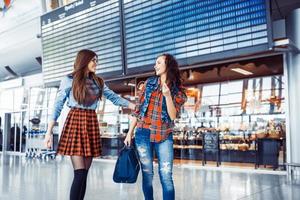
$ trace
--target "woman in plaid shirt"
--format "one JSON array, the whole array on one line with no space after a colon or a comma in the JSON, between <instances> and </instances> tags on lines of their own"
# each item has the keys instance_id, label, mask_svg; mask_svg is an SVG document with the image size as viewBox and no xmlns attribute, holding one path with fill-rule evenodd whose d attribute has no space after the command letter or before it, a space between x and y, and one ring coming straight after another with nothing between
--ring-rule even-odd
<instances>
[{"instance_id":1,"label":"woman in plaid shirt","mask_svg":"<svg viewBox=\"0 0 300 200\"><path fill-rule=\"evenodd\" d=\"M173 161L173 137L172 133L174 125L174 119L179 116L180 108L185 102L187 97L181 83L180 74L177 62L173 56L169 54L162 54L157 59L154 67L156 75L157 76L148 78L145 83L140 94L138 104L132 115L129 131L124 141L125 145L130 145L134 130L135 127L137 127L135 134L135 142L142 167L143 181L143 189L145 200L153 200L153 188L152 184L153 176L153 149L154 149L158 159L160 180L162 185L164 200L175 200L175 193L172 175Z\"/></svg>"}]
</instances>

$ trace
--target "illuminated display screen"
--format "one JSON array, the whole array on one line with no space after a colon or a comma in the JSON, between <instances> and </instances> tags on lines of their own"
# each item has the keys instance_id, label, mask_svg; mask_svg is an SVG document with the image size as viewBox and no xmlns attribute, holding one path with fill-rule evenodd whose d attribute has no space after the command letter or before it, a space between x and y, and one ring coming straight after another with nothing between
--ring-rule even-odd
<instances>
[{"instance_id":1,"label":"illuminated display screen","mask_svg":"<svg viewBox=\"0 0 300 200\"><path fill-rule=\"evenodd\" d=\"M45 84L58 81L65 75L72 72L75 58L78 51L84 48L90 49L94 51L98 54L99 58L97 73L103 74L108 73L119 74L123 73L120 27L120 9L118 0L103 1L97 0L89 1L80 0L46 14L41 17L42 42L43 52L43 69Z\"/></svg>"},{"instance_id":2,"label":"illuminated display screen","mask_svg":"<svg viewBox=\"0 0 300 200\"><path fill-rule=\"evenodd\" d=\"M250 53L269 50L270 44L270 30L268 26L269 16L268 2L264 0L187 0L170 0L166 1L160 0L145 1L141 0L124 0L124 8L126 40L126 58L128 72L146 69L155 63L155 59L160 53L167 52L173 54L179 60L181 65L188 65L218 59L248 54Z\"/></svg>"},{"instance_id":3,"label":"illuminated display screen","mask_svg":"<svg viewBox=\"0 0 300 200\"><path fill-rule=\"evenodd\" d=\"M262 52L270 50L272 43L268 0L157 0L79 0L46 14L41 17L43 56L43 71L46 84L57 81L63 76L72 71L76 54L80 49L87 48L94 50L99 55L99 66L96 72L102 75L107 75L108 79L129 74L135 74L152 70L157 56L165 52L175 55L181 66L193 65L209 61L221 60L227 58Z\"/></svg>"}]
</instances>

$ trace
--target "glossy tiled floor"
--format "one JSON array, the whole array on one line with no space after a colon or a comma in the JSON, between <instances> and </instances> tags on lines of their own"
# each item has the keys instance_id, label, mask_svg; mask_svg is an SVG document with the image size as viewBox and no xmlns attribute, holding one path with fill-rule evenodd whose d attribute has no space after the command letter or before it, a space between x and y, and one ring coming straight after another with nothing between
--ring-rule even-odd
<instances>
[{"instance_id":1,"label":"glossy tiled floor","mask_svg":"<svg viewBox=\"0 0 300 200\"><path fill-rule=\"evenodd\" d=\"M220 171L203 169L197 169L189 167L175 166L174 171L174 177L177 200L233 200L237 199L244 200L300 200L300 183L295 180L291 183L286 181L286 176L282 175L261 174L242 172L231 172L227 170ZM0 200L68 200L70 183L73 175L72 168L68 158L51 161L27 160L23 157L15 156L6 156L0 155ZM141 188L141 176L136 184L115 184L112 180L112 175L114 166L114 162L100 161L96 161L91 168L88 179L88 188L85 200L143 200ZM155 190L155 200L162 200L159 179L156 172L154 180Z\"/></svg>"}]
</instances>

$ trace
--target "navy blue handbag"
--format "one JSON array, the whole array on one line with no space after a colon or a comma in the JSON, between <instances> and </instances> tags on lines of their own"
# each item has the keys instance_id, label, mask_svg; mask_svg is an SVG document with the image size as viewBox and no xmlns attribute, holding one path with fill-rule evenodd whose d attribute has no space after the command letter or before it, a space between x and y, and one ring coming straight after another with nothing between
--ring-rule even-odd
<instances>
[{"instance_id":1,"label":"navy blue handbag","mask_svg":"<svg viewBox=\"0 0 300 200\"><path fill-rule=\"evenodd\" d=\"M135 150L134 147L130 146L124 146L124 148L120 151L119 156L116 163L113 176L113 181L117 183L135 183L137 179L139 173L140 167L138 158Z\"/></svg>"}]
</instances>

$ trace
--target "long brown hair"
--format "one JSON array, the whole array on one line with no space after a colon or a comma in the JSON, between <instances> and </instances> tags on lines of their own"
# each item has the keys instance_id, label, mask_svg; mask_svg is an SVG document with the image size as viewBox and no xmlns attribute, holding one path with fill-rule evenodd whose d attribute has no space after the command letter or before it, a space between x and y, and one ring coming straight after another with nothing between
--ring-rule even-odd
<instances>
[{"instance_id":1,"label":"long brown hair","mask_svg":"<svg viewBox=\"0 0 300 200\"><path fill-rule=\"evenodd\" d=\"M161 57L161 56L165 57L165 61L166 67L167 76L166 83L171 86L181 87L182 83L182 81L179 68L178 63L174 56L170 55L172 54L164 53L157 57Z\"/></svg>"},{"instance_id":2,"label":"long brown hair","mask_svg":"<svg viewBox=\"0 0 300 200\"><path fill-rule=\"evenodd\" d=\"M73 95L76 101L80 104L86 104L85 101L87 95L86 78L91 77L96 82L100 89L100 95L99 97L101 100L104 83L103 79L95 74L88 71L88 64L93 58L98 57L96 53L92 51L87 49L83 49L78 52L74 63L74 71L72 72L73 80L72 88L73 92Z\"/></svg>"}]
</instances>

